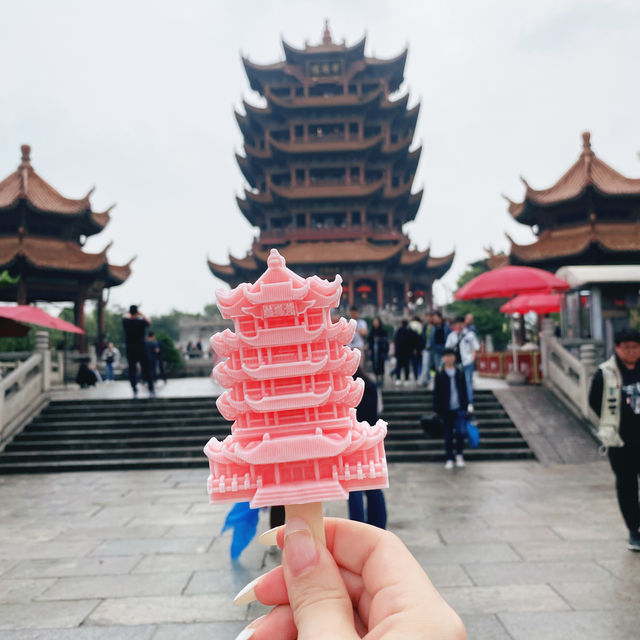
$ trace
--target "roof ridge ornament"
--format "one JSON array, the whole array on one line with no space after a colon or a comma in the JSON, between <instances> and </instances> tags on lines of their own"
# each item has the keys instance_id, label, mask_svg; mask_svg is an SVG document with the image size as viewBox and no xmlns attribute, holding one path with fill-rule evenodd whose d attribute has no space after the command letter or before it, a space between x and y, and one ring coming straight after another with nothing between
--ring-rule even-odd
<instances>
[{"instance_id":1,"label":"roof ridge ornament","mask_svg":"<svg viewBox=\"0 0 640 640\"><path fill-rule=\"evenodd\" d=\"M325 18L324 23L324 27L322 40L322 44L325 45L329 45L333 44L332 36L329 27L329 20Z\"/></svg>"},{"instance_id":2,"label":"roof ridge ornament","mask_svg":"<svg viewBox=\"0 0 640 640\"><path fill-rule=\"evenodd\" d=\"M29 165L30 163L30 158L31 146L27 144L23 144L22 146L21 144L21 155L22 153L21 161L22 165Z\"/></svg>"}]
</instances>

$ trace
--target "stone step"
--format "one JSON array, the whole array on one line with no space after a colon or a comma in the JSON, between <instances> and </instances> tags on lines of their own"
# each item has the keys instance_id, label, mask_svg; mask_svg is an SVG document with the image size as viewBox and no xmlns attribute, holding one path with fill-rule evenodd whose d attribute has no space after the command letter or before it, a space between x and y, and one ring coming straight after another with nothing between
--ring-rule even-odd
<instances>
[{"instance_id":1,"label":"stone step","mask_svg":"<svg viewBox=\"0 0 640 640\"><path fill-rule=\"evenodd\" d=\"M532 459L535 457L532 451L526 447L514 449L498 449L482 448L465 450L464 455L465 459L469 462L478 461L492 461L526 459ZM442 449L438 452L409 450L405 451L398 451L390 452L387 456L388 462L444 462L445 458L444 449Z\"/></svg>"}]
</instances>

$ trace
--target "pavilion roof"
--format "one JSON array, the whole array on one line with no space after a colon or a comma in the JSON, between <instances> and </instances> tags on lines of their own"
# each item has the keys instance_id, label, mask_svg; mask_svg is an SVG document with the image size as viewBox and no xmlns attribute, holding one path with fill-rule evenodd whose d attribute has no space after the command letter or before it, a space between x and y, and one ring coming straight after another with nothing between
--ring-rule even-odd
<instances>
[{"instance_id":1,"label":"pavilion roof","mask_svg":"<svg viewBox=\"0 0 640 640\"><path fill-rule=\"evenodd\" d=\"M280 187L275 185L271 185L271 192L276 195L284 199L290 200L324 198L353 198L370 196L382 189L385 183L384 177L377 181L365 185L357 184L336 184L294 187ZM251 194L252 199L256 199L255 194ZM246 194L248 198L250 192Z\"/></svg>"},{"instance_id":2,"label":"pavilion roof","mask_svg":"<svg viewBox=\"0 0 640 640\"><path fill-rule=\"evenodd\" d=\"M53 238L26 236L20 234L16 236L0 236L0 269L8 268L17 258L23 258L34 267L48 271L55 271L90 274L105 270L114 279L107 286L119 285L128 278L131 272L131 260L127 265L119 266L109 264L107 257L108 246L101 252L97 254L85 253L77 243Z\"/></svg>"},{"instance_id":3,"label":"pavilion roof","mask_svg":"<svg viewBox=\"0 0 640 640\"><path fill-rule=\"evenodd\" d=\"M621 174L597 157L591 148L590 132L583 132L583 147L579 158L556 183L547 189L539 190L534 189L522 178L526 188L525 199L519 203L509 200L509 211L514 218L526 224L532 224L526 217L526 211L529 205L549 206L577 198L589 187L593 187L601 193L614 196L635 195L640 195L640 178L627 178Z\"/></svg>"},{"instance_id":4,"label":"pavilion roof","mask_svg":"<svg viewBox=\"0 0 640 640\"><path fill-rule=\"evenodd\" d=\"M286 246L278 249L290 265L313 264L349 263L358 262L379 262L386 261L399 254L405 246L401 243L383 246L375 245L365 240L349 241L301 242L293 242ZM256 248L253 252L260 261L266 261L269 252Z\"/></svg>"},{"instance_id":5,"label":"pavilion roof","mask_svg":"<svg viewBox=\"0 0 640 640\"><path fill-rule=\"evenodd\" d=\"M69 216L77 216L84 215L89 218L90 226L89 233L96 233L103 229L109 221L111 208L104 212L100 213L91 211L90 198L93 188L83 198L77 199L66 198L37 174L31 165L30 156L31 149L29 145L22 145L22 160L17 170L11 174L0 183L0 209L12 208L19 200L25 200L35 209L47 213Z\"/></svg>"},{"instance_id":6,"label":"pavilion roof","mask_svg":"<svg viewBox=\"0 0 640 640\"><path fill-rule=\"evenodd\" d=\"M590 245L595 244L606 250L618 252L640 251L640 222L621 222L601 223L593 221L589 224L548 230L541 233L536 242L528 245L519 245L507 236L511 243L511 255L524 262L532 262L565 256L572 256L582 254Z\"/></svg>"}]
</instances>

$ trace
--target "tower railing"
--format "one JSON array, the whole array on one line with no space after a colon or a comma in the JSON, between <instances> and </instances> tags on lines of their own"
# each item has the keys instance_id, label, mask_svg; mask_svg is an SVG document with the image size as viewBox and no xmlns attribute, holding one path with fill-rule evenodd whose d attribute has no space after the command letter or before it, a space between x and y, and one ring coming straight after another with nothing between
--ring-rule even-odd
<instances>
[{"instance_id":1,"label":"tower railing","mask_svg":"<svg viewBox=\"0 0 640 640\"><path fill-rule=\"evenodd\" d=\"M0 381L0 450L2 450L8 441L32 419L49 401L52 381L51 355L49 348L47 332L37 332L36 337L36 349L34 353L21 363L10 373Z\"/></svg>"}]
</instances>

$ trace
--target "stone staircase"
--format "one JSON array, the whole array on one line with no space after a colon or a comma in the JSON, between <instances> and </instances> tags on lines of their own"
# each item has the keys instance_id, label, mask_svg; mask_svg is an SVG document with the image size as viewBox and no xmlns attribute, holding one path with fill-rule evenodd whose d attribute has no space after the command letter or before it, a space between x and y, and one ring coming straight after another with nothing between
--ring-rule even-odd
<instances>
[{"instance_id":1,"label":"stone staircase","mask_svg":"<svg viewBox=\"0 0 640 640\"><path fill-rule=\"evenodd\" d=\"M212 435L220 439L230 432L230 424L219 414L213 397L161 398L131 400L85 400L52 402L11 441L0 454L0 474L100 470L155 469L197 467L208 468L202 449ZM426 438L420 426L420 416L431 409L431 393L421 390L384 391L384 418L389 422L389 433L385 442L388 460L395 462L439 461L443 459L443 441ZM468 460L484 460L534 458L533 454L492 393L479 391L475 402L481 435L481 447L467 453Z\"/></svg>"}]
</instances>

